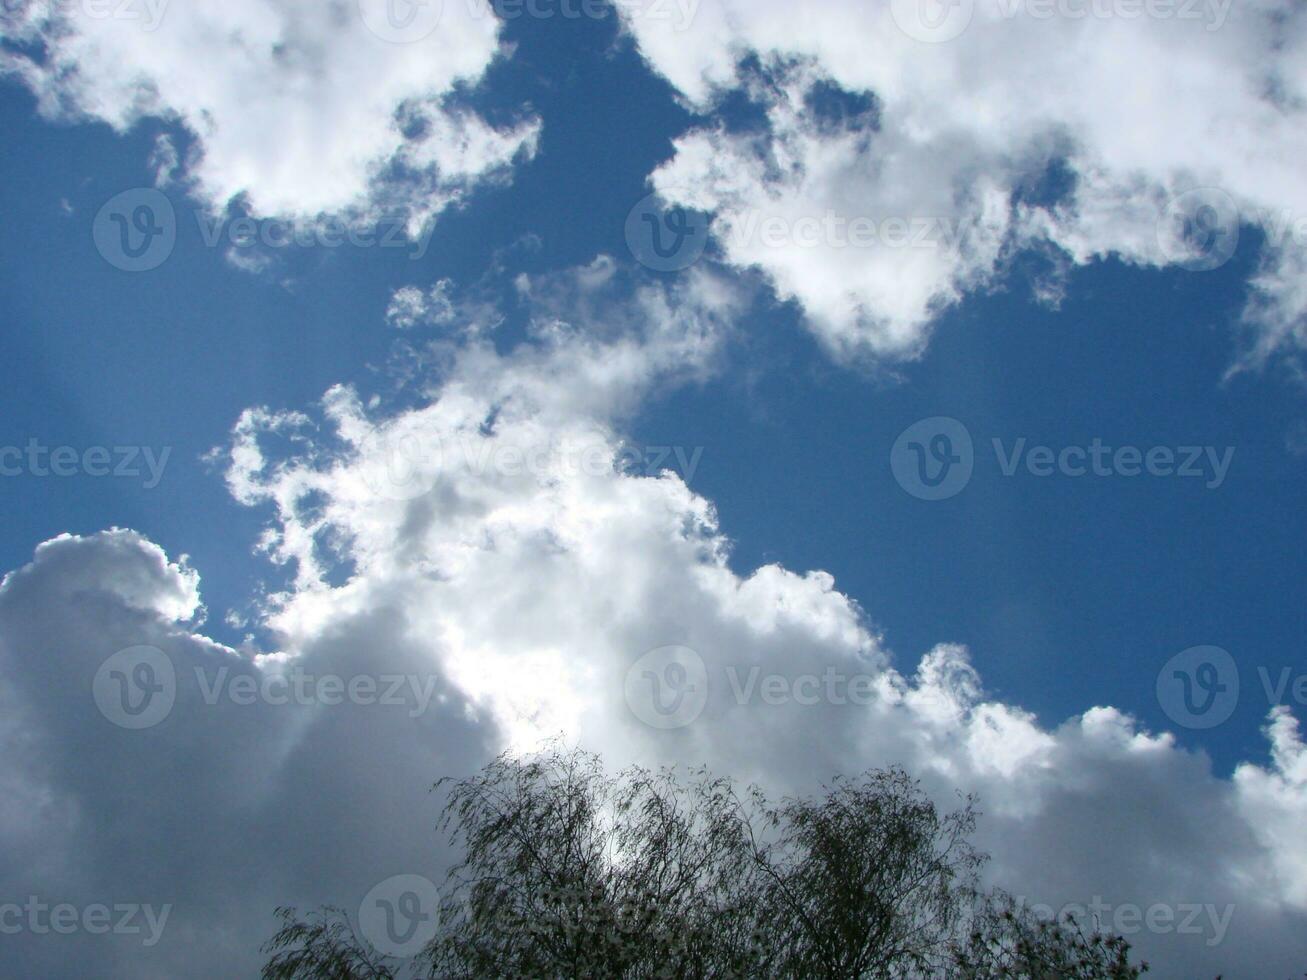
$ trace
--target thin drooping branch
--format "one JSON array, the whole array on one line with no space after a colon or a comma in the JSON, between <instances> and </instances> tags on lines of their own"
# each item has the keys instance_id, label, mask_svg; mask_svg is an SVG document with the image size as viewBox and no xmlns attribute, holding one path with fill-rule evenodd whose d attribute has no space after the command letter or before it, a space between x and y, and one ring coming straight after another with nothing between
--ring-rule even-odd
<instances>
[{"instance_id":1,"label":"thin drooping branch","mask_svg":"<svg viewBox=\"0 0 1307 980\"><path fill-rule=\"evenodd\" d=\"M402 964L378 955L355 935L343 913L326 910L302 922L283 910L283 927L269 943L265 979L390 980L398 976L645 980L733 980L753 977L900 980L911 978L1135 980L1146 967L1130 965L1128 943L1079 922L1043 923L1002 894L981 894L977 878L984 859L968 842L978 818L975 799L965 798L956 812L942 815L916 782L899 768L835 780L814 798L787 798L773 804L756 786L741 794L733 783L701 769L686 774L635 767L609 776L597 756L554 745L529 758L499 757L473 777L437 783L449 789L439 828L463 854L444 883L439 934L416 959Z\"/></svg>"}]
</instances>

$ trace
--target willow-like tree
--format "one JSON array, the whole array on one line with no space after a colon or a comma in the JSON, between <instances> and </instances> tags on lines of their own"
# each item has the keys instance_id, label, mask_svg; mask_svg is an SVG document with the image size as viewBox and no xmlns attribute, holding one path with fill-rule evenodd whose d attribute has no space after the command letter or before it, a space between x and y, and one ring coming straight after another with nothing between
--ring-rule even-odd
<instances>
[{"instance_id":1,"label":"willow-like tree","mask_svg":"<svg viewBox=\"0 0 1307 980\"><path fill-rule=\"evenodd\" d=\"M610 777L596 756L555 747L526 759L502 756L472 778L439 783L450 791L440 828L465 855L444 884L440 933L418 956L403 963L381 956L360 938L343 910L325 909L301 919L292 909L279 909L282 926L268 944L264 980L387 980L409 976L440 978L727 978L760 977L866 980L873 978L1137 978L1148 966L1131 964L1126 940L1099 933L1091 922L1042 922L1003 894L978 892L978 873L985 859L967 842L978 818L974 799L964 799L954 813L942 814L910 777L898 768L836 781L817 797L770 801L757 788L740 793L731 782L700 769L687 775L633 768Z\"/></svg>"}]
</instances>

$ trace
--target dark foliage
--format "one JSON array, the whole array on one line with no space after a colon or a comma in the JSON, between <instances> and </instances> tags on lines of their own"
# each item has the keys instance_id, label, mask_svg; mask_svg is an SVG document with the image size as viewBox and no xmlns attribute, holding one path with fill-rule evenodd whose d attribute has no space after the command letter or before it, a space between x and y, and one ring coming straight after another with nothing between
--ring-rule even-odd
<instances>
[{"instance_id":1,"label":"dark foliage","mask_svg":"<svg viewBox=\"0 0 1307 980\"><path fill-rule=\"evenodd\" d=\"M1095 923L1041 921L1001 893L981 894L976 879L984 858L967 843L977 818L974 800L963 800L957 812L943 815L901 769L838 780L816 799L769 800L757 789L740 794L731 782L699 769L686 779L637 767L609 777L596 756L554 748L527 760L502 756L473 778L444 782L450 792L440 828L465 855L446 881L439 936L416 958L407 964L381 957L356 935L343 911L328 909L301 920L290 910L279 910L283 926L268 945L264 980L377 980L395 977L665 978L806 977L869 980L876 978L1136 978L1148 967L1131 965L1126 940L1097 932Z\"/></svg>"}]
</instances>

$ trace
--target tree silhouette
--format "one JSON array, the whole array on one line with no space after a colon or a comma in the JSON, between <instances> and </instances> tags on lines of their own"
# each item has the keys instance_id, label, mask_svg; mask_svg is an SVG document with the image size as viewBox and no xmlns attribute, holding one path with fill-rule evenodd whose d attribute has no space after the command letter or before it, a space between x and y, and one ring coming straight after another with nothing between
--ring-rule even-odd
<instances>
[{"instance_id":1,"label":"tree silhouette","mask_svg":"<svg viewBox=\"0 0 1307 980\"><path fill-rule=\"evenodd\" d=\"M812 977L848 980L957 976L968 978L1136 978L1148 967L1129 963L1129 944L1074 919L1045 923L1003 893L978 891L978 873L985 859L967 842L978 816L974 799L963 799L957 812L942 815L905 771L894 769L836 781L818 797L771 801L757 788L739 793L732 782L699 769L687 777L635 767L610 777L597 756L554 746L526 759L502 755L472 778L438 782L450 791L439 828L465 855L445 881L438 936L409 963L380 956L357 934L344 910L326 909L300 919L292 909L280 909L281 928L264 949L272 955L263 972L264 980L388 980L399 977L662 978Z\"/></svg>"}]
</instances>

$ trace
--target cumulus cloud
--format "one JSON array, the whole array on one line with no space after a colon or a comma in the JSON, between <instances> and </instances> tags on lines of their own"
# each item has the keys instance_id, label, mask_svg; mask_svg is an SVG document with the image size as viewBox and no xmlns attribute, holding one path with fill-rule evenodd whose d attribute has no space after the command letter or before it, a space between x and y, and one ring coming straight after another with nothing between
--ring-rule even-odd
<instances>
[{"instance_id":1,"label":"cumulus cloud","mask_svg":"<svg viewBox=\"0 0 1307 980\"><path fill-rule=\"evenodd\" d=\"M493 744L493 735L443 679L433 645L407 640L404 612L381 605L328 622L309 648L270 654L227 648L206 638L195 621L197 576L135 533L114 530L86 538L65 536L42 545L29 565L6 576L0 591L0 693L5 705L0 773L6 803L0 809L0 904L37 908L33 913L6 912L4 966L14 976L92 975L105 977L248 976L258 973L258 946L269 934L269 911L279 903L356 902L381 879L399 869L438 877L444 859L430 833L438 806L427 791L435 774L460 772ZM159 724L138 731L115 727L117 688L105 685L104 665L112 655L147 648L175 679L175 702ZM159 929L146 929L141 912L107 935L79 927L64 935L50 930L49 908L64 902L76 908L148 906ZM274 677L374 678L381 684L370 702L325 697L329 688L274 686ZM414 679L394 702L380 700L390 674ZM271 692L248 699L245 690Z\"/></svg>"},{"instance_id":2,"label":"cumulus cloud","mask_svg":"<svg viewBox=\"0 0 1307 980\"><path fill-rule=\"evenodd\" d=\"M387 321L394 327L401 330L410 330L420 327L437 327L465 336L475 336L494 330L503 320L498 306L492 301L459 290L451 279L441 279L427 290L414 286L401 287L393 293L386 314Z\"/></svg>"},{"instance_id":3,"label":"cumulus cloud","mask_svg":"<svg viewBox=\"0 0 1307 980\"><path fill-rule=\"evenodd\" d=\"M1224 779L1167 733L1149 733L1116 708L1094 707L1052 728L1018 706L991 698L967 649L943 644L907 666L885 647L868 615L825 573L768 566L737 573L713 506L676 474L632 467L622 427L652 392L703 378L716 370L747 297L709 271L690 272L671 285L633 283L606 259L578 272L521 281L518 292L531 311L531 339L504 353L477 336L450 343L419 404L389 406L341 386L305 413L245 412L223 457L234 497L269 514L262 550L292 573L284 590L265 596L259 624L269 648L229 649L203 637L198 575L131 531L53 540L0 586L0 681L5 699L3 853L40 856L0 867L0 894L48 894L66 901L150 901L175 904L164 939L147 951L129 937L82 937L56 946L22 936L15 960L34 976L78 950L104 976L250 973L278 902L356 904L379 878L404 872L438 877L448 856L431 848L432 779L468 770L501 746L528 747L559 732L619 763L696 763L782 791L806 790L834 774L902 762L948 807L957 788L981 794L992 881L1040 902L1106 906L1171 909L1174 928L1131 935L1161 976L1289 974L1307 916L1301 827L1307 814L1307 754L1293 717L1281 711L1270 721L1271 759ZM416 675L431 693L397 705L206 701L219 675L258 684L296 669L318 675ZM138 732L113 726L91 694L107 657L142 644L163 652L176 671L176 704L161 724Z\"/></svg>"},{"instance_id":4,"label":"cumulus cloud","mask_svg":"<svg viewBox=\"0 0 1307 980\"><path fill-rule=\"evenodd\" d=\"M442 280L428 292L412 286L402 287L393 294L386 315L391 325L401 329L408 329L422 323L447 323L453 316L452 306L447 295L447 280Z\"/></svg>"},{"instance_id":5,"label":"cumulus cloud","mask_svg":"<svg viewBox=\"0 0 1307 980\"><path fill-rule=\"evenodd\" d=\"M427 4L404 29L389 23L386 0L238 0L214 6L153 0L122 4L24 0L0 12L0 71L25 81L48 118L102 121L123 132L147 116L183 125L197 144L184 169L196 195L216 213L239 196L253 214L311 220L319 215L382 209L407 215L416 228L462 197L480 181L505 174L516 155L533 152L539 123L529 118L510 128L496 128L453 98L457 86L474 86L500 52L497 21L486 4L474 3Z\"/></svg>"},{"instance_id":6,"label":"cumulus cloud","mask_svg":"<svg viewBox=\"0 0 1307 980\"><path fill-rule=\"evenodd\" d=\"M1014 251L1053 248L1075 264L1112 256L1143 266L1206 270L1227 260L1238 239L1265 238L1246 313L1253 358L1307 340L1307 304L1301 272L1307 260L1307 197L1296 165L1307 145L1307 15L1289 0L1182 5L1083 4L985 0L947 5L915 0L871 5L839 0L818 19L791 3L704 0L688 32L649 18L628 17L627 26L644 56L698 112L715 113L728 95L743 94L763 111L762 125L703 125L677 139L675 156L652 175L653 186L671 203L712 211L717 242L727 262L764 271L782 297L798 301L818 337L839 356L910 357L921 352L939 312L1000 279ZM870 101L863 113L830 113L830 90ZM1047 301L1048 283L1038 283L1035 292Z\"/></svg>"},{"instance_id":7,"label":"cumulus cloud","mask_svg":"<svg viewBox=\"0 0 1307 980\"><path fill-rule=\"evenodd\" d=\"M1307 856L1297 844L1301 842L1304 810L1307 806L1307 748L1300 733L1298 721L1282 706L1273 712L1266 731L1272 746L1272 767L1266 768L1250 765L1241 766L1233 776L1242 801L1259 836L1268 848L1279 857L1275 869L1283 893L1298 907L1307 906Z\"/></svg>"}]
</instances>

